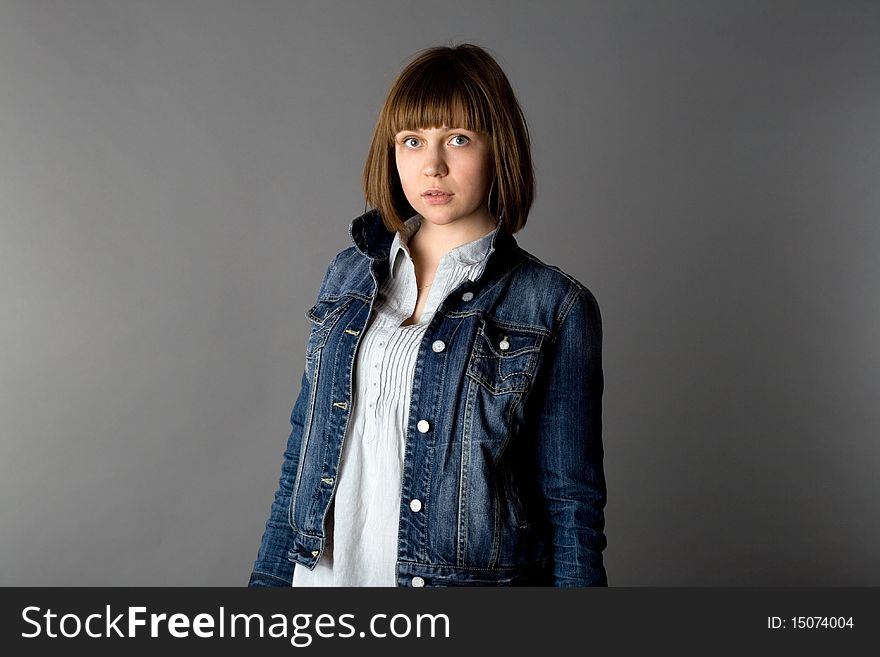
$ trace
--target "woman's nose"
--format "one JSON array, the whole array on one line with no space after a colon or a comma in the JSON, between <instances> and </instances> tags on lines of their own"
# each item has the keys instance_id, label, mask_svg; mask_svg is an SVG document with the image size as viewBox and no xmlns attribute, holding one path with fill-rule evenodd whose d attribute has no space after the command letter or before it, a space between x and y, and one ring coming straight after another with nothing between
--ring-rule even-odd
<instances>
[{"instance_id":1,"label":"woman's nose","mask_svg":"<svg viewBox=\"0 0 880 657\"><path fill-rule=\"evenodd\" d=\"M429 148L426 152L423 169L424 174L429 176L442 175L446 175L448 172L444 159L441 152L434 148Z\"/></svg>"}]
</instances>

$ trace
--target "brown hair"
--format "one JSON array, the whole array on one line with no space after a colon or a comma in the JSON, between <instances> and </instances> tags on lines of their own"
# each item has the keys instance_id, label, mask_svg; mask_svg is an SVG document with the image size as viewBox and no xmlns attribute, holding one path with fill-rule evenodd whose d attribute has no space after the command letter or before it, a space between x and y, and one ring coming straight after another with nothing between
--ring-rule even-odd
<instances>
[{"instance_id":1,"label":"brown hair","mask_svg":"<svg viewBox=\"0 0 880 657\"><path fill-rule=\"evenodd\" d=\"M489 200L489 211L496 217L500 214L504 226L511 234L523 229L536 192L528 129L525 118L506 76L494 58L482 47L466 43L453 47L437 46L420 51L402 71L390 90L376 124L363 173L363 187L367 203L378 209L389 231L402 230L405 219L416 213L404 195L397 171L394 150L394 136L401 130L454 127L487 134L490 139L496 184Z\"/></svg>"}]
</instances>

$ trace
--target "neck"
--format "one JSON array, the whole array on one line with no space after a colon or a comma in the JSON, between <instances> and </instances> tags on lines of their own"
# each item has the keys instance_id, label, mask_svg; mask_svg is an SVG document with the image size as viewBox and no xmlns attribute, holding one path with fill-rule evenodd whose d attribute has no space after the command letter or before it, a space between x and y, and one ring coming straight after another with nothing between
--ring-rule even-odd
<instances>
[{"instance_id":1,"label":"neck","mask_svg":"<svg viewBox=\"0 0 880 657\"><path fill-rule=\"evenodd\" d=\"M466 223L456 222L446 225L435 225L422 218L419 229L411 238L408 245L411 254L426 262L437 263L445 254L461 245L468 243L486 235L495 229L496 224L492 218L488 216Z\"/></svg>"}]
</instances>

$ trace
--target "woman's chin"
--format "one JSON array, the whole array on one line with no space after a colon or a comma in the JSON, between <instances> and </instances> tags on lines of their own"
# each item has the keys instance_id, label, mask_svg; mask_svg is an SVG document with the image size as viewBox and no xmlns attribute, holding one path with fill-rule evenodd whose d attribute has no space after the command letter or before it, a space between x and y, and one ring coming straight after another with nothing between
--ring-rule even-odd
<instances>
[{"instance_id":1,"label":"woman's chin","mask_svg":"<svg viewBox=\"0 0 880 657\"><path fill-rule=\"evenodd\" d=\"M465 224L476 223L482 223L485 219L477 214L473 213L465 215L456 209L443 206L445 207L429 207L420 209L419 213L423 221L434 225L441 226L449 225L455 223Z\"/></svg>"}]
</instances>

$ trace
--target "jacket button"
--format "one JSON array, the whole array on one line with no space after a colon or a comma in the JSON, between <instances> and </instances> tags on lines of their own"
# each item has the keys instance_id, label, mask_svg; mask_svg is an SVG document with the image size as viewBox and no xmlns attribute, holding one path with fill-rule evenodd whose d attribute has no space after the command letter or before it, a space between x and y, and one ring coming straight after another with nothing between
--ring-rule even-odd
<instances>
[{"instance_id":1,"label":"jacket button","mask_svg":"<svg viewBox=\"0 0 880 657\"><path fill-rule=\"evenodd\" d=\"M414 512L419 512L422 508L422 504L420 500L418 499L413 499L410 503L410 509Z\"/></svg>"},{"instance_id":2,"label":"jacket button","mask_svg":"<svg viewBox=\"0 0 880 657\"><path fill-rule=\"evenodd\" d=\"M468 301L472 300L474 296L472 292L468 291L468 292L463 293L462 298L463 301Z\"/></svg>"},{"instance_id":3,"label":"jacket button","mask_svg":"<svg viewBox=\"0 0 880 657\"><path fill-rule=\"evenodd\" d=\"M445 348L445 344L442 340L437 340L432 344L432 348L434 352L442 352Z\"/></svg>"},{"instance_id":4,"label":"jacket button","mask_svg":"<svg viewBox=\"0 0 880 657\"><path fill-rule=\"evenodd\" d=\"M419 432L424 433L428 432L430 428L429 422L426 420L420 420L417 424L417 428Z\"/></svg>"},{"instance_id":5,"label":"jacket button","mask_svg":"<svg viewBox=\"0 0 880 657\"><path fill-rule=\"evenodd\" d=\"M499 343L499 348L503 351L507 351L510 347L510 345L506 338Z\"/></svg>"},{"instance_id":6,"label":"jacket button","mask_svg":"<svg viewBox=\"0 0 880 657\"><path fill-rule=\"evenodd\" d=\"M424 587L425 583L424 579L422 577L416 576L414 577L413 577L411 581L411 585L414 587Z\"/></svg>"}]
</instances>

